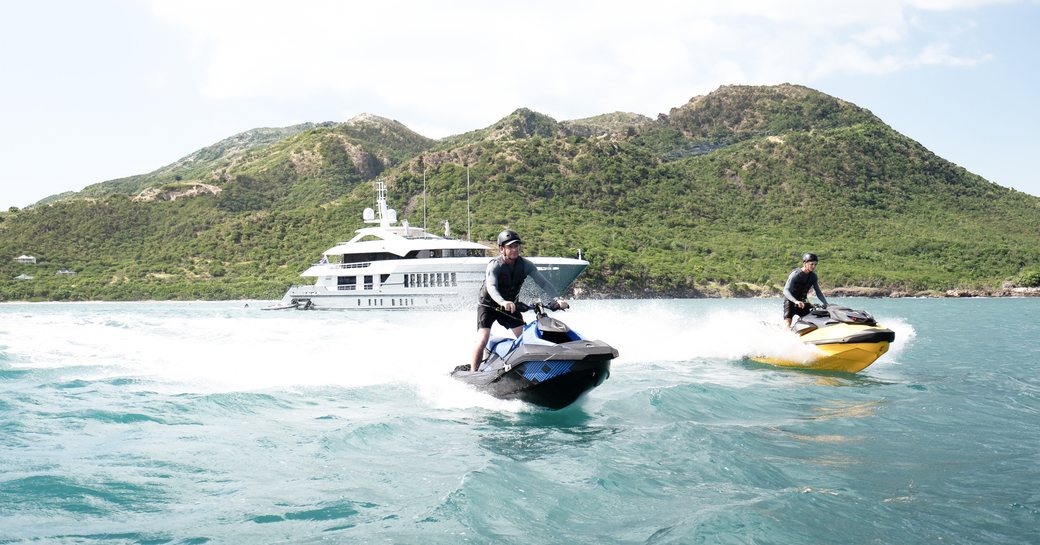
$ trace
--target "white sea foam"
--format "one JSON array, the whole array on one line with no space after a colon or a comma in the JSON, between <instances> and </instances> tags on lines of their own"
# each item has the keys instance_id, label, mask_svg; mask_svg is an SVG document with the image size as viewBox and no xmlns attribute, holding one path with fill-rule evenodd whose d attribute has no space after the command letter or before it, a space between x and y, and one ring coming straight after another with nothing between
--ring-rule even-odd
<instances>
[{"instance_id":1,"label":"white sea foam","mask_svg":"<svg viewBox=\"0 0 1040 545\"><path fill-rule=\"evenodd\" d=\"M412 313L262 312L257 308L218 308L156 303L97 307L74 305L75 312L26 312L0 326L0 347L14 367L53 370L59 380L100 380L130 377L142 381L142 388L170 393L209 393L321 386L356 387L395 383L408 385L434 405L450 408L478 406L507 411L525 410L522 403L497 400L481 394L448 377L449 370L469 360L475 340L475 315L471 312ZM508 334L496 326L495 334Z\"/></svg>"},{"instance_id":2,"label":"white sea foam","mask_svg":"<svg viewBox=\"0 0 1040 545\"><path fill-rule=\"evenodd\" d=\"M262 312L239 303L47 305L0 304L0 466L3 470L4 537L13 542L68 542L72 536L130 535L126 540L237 543L332 541L425 540L491 542L503 535L521 535L532 545L663 534L669 541L722 540L739 531L777 543L800 543L806 534L828 535L830 521L841 520L847 540L918 544L921 536L961 536L963 541L1031 543L1036 524L1026 509L1011 509L997 535L987 517L962 517L965 498L997 506L1035 494L1040 325L1024 319L1008 327L1008 317L1035 315L1039 300L875 300L860 302L898 335L892 351L856 379L768 368L736 359L760 345L731 326L778 322L778 300L576 301L572 311L557 315L584 334L611 342L621 353L609 380L575 409L515 415L534 409L476 393L446 376L466 356L473 341L474 314L352 314L325 312ZM513 517L477 507L497 502L509 503ZM546 529L531 520L574 521ZM907 517L891 517L893 499ZM833 516L820 518L821 501Z\"/></svg>"},{"instance_id":3,"label":"white sea foam","mask_svg":"<svg viewBox=\"0 0 1040 545\"><path fill-rule=\"evenodd\" d=\"M473 311L398 313L299 312L295 311L261 312L258 305L248 308L231 303L205 304L154 303L86 306L24 306L25 312L7 310L0 332L0 347L13 367L53 369L59 378L94 380L123 376L142 380L142 387L173 393L204 393L320 386L357 387L397 383L407 385L434 406L445 408L479 406L502 410L522 410L523 404L495 400L449 378L449 370L469 360L475 338L475 317ZM639 365L665 366L676 372L730 382L747 380L732 362L756 354L793 358L804 357L809 349L776 323L762 321L777 305L766 302L725 303L721 302L659 301L578 301L570 312L555 315L587 337L604 340L617 348L621 356L614 362L615 376ZM914 327L897 317L880 319L897 333L897 340L886 359L893 360L914 337ZM508 335L496 325L495 334Z\"/></svg>"},{"instance_id":4,"label":"white sea foam","mask_svg":"<svg viewBox=\"0 0 1040 545\"><path fill-rule=\"evenodd\" d=\"M807 352L805 345L783 329L780 324L764 321L765 312L755 308L721 308L698 304L696 309L684 301L661 300L637 303L621 302L592 310L575 310L574 315L595 323L595 329L603 339L616 345L621 352L618 363L623 365L628 362L659 362L688 361L698 359L718 359L727 360L742 359L754 354L789 355Z\"/></svg>"}]
</instances>

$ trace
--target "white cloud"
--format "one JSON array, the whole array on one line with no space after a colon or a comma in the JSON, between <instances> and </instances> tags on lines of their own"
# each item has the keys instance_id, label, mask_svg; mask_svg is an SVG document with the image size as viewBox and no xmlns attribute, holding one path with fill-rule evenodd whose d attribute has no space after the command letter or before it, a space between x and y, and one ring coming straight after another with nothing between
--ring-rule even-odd
<instances>
[{"instance_id":1,"label":"white cloud","mask_svg":"<svg viewBox=\"0 0 1040 545\"><path fill-rule=\"evenodd\" d=\"M962 67L986 61L986 55L965 55L949 44L922 42L916 14L919 10L961 10L989 3L985 0L895 0L836 2L826 0L717 2L676 2L661 0L552 2L541 0L510 5L475 1L426 2L399 0L345 2L322 0L292 3L273 0L154 0L154 13L173 26L189 31L208 53L203 94L217 100L234 100L271 97L294 100L329 94L341 97L343 111L392 115L413 112L418 118L404 121L415 127L424 125L439 135L488 124L517 107L527 106L564 119L622 109L652 115L725 83L807 83L832 74L887 74L924 65Z\"/></svg>"},{"instance_id":2,"label":"white cloud","mask_svg":"<svg viewBox=\"0 0 1040 545\"><path fill-rule=\"evenodd\" d=\"M310 121L345 120L364 111L395 118L424 135L437 137L485 126L518 107L527 106L562 120L620 110L654 116L723 84L801 83L834 93L874 110L894 127L968 168L986 165L1016 187L1035 182L1029 150L1037 69L1027 30L1040 0L736 0L732 2L697 0L528 0L522 2L383 0L115 0L89 3L60 0L53 2L7 2L0 58L6 85L0 87L0 115L10 129L0 139L11 157L1 184L5 208L106 179L148 171L240 130ZM59 124L68 137L81 143L61 162L50 161L46 154ZM984 93L1002 97L987 102L989 108L963 109ZM964 135L988 134L984 145ZM942 113L953 104L957 116Z\"/></svg>"},{"instance_id":3,"label":"white cloud","mask_svg":"<svg viewBox=\"0 0 1040 545\"><path fill-rule=\"evenodd\" d=\"M950 52L952 47L949 43L933 43L926 46L918 55L915 60L915 65L927 66L931 65L950 66L974 66L990 59L992 55L984 55L977 57L958 56Z\"/></svg>"},{"instance_id":4,"label":"white cloud","mask_svg":"<svg viewBox=\"0 0 1040 545\"><path fill-rule=\"evenodd\" d=\"M909 0L908 5L919 9L935 11L948 11L979 8L992 5L1007 4L1012 2L1012 0Z\"/></svg>"}]
</instances>

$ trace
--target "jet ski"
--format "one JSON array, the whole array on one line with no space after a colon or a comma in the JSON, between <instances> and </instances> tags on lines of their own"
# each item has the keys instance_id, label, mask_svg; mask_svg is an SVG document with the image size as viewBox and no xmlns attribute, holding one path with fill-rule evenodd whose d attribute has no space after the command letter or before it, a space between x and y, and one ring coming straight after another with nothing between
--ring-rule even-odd
<instances>
[{"instance_id":1,"label":"jet ski","mask_svg":"<svg viewBox=\"0 0 1040 545\"><path fill-rule=\"evenodd\" d=\"M805 369L855 373L867 367L888 351L890 343L894 342L895 332L879 325L870 313L836 305L823 306L813 306L808 314L795 322L791 327L792 331L799 335L802 342L814 348L814 356L805 361L799 361L774 357L752 356L751 360L772 365Z\"/></svg>"},{"instance_id":2,"label":"jet ski","mask_svg":"<svg viewBox=\"0 0 1040 545\"><path fill-rule=\"evenodd\" d=\"M536 318L525 326L520 336L516 340L500 337L490 338L485 348L484 357L477 371L470 371L470 365L461 365L451 373L453 377L497 398L506 399L517 399L550 409L561 409L571 404L583 394L601 384L609 377L610 361L618 356L618 351L602 341L586 339L559 320L547 316L545 309L557 310L554 303L544 306L538 301L532 304L516 303L521 312L534 311Z\"/></svg>"}]
</instances>

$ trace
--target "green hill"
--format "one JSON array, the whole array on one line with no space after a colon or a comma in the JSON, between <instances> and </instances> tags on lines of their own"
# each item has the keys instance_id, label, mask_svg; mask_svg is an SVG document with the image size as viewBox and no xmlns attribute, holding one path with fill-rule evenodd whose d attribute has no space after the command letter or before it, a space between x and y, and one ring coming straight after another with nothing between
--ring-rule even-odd
<instances>
[{"instance_id":1,"label":"green hill","mask_svg":"<svg viewBox=\"0 0 1040 545\"><path fill-rule=\"evenodd\" d=\"M0 213L0 261L0 299L18 300L275 298L325 249L361 227L361 211L373 201L372 180L381 177L389 183L391 205L414 224L422 224L423 171L426 177L429 225L450 221L456 235L466 223L466 172L469 168L473 239L487 241L507 225L523 233L527 255L575 255L579 249L592 264L576 286L585 293L616 296L735 295L776 292L804 250L821 254L820 276L825 289L855 286L892 291L999 290L1004 283L1040 284L1040 199L990 183L943 159L890 128L867 110L805 87L784 85L769 87L726 86L652 119L622 112L562 123L526 108L518 110L489 127L440 140L424 138L395 121L365 114L345 123L310 124L242 133L147 175L101 183L18 212ZM38 265L22 265L10 259L24 253L38 257ZM34 280L14 280L25 272Z\"/></svg>"}]
</instances>

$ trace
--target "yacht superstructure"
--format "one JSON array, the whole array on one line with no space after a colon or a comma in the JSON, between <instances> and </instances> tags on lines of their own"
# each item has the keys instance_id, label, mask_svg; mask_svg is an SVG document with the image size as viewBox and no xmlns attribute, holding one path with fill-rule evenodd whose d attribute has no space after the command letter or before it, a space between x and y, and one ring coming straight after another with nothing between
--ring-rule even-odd
<instances>
[{"instance_id":1,"label":"yacht superstructure","mask_svg":"<svg viewBox=\"0 0 1040 545\"><path fill-rule=\"evenodd\" d=\"M366 208L363 215L364 222L375 226L359 229L351 240L337 244L324 252L320 262L311 266L300 276L316 278L314 284L291 286L276 308L317 309L392 310L454 308L475 304L490 257L488 247L473 242L451 238L434 234L422 228L410 226L406 220L397 225L396 211L387 207L385 183L377 181L376 209ZM587 260L553 257L528 257L557 289L561 294L588 265Z\"/></svg>"}]
</instances>

